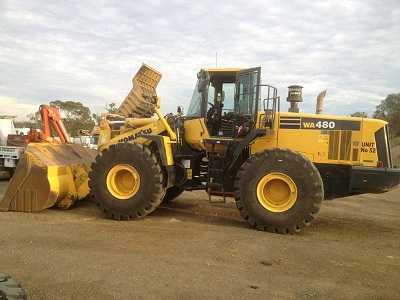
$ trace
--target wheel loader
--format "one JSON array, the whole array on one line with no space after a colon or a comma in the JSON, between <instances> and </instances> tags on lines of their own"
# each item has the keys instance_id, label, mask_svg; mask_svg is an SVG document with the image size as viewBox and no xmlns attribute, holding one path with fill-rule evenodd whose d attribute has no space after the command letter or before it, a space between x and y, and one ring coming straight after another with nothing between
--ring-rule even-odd
<instances>
[{"instance_id":1,"label":"wheel loader","mask_svg":"<svg viewBox=\"0 0 400 300\"><path fill-rule=\"evenodd\" d=\"M400 183L400 170L392 167L387 123L381 120L321 114L323 94L318 97L317 113L304 113L299 111L299 104L302 100L302 86L290 86L287 97L290 107L288 112L281 111L280 97L275 87L261 83L261 68L213 68L203 69L198 72L196 85L186 114L179 108L176 114L163 115L160 110L160 100L155 91L162 74L144 63L132 80L133 87L115 114L104 114L101 118L97 156L91 165L88 182L91 194L94 200L107 217L118 220L126 220L144 217L153 211L163 202L172 201L184 191L204 190L210 197L233 197L242 217L253 227L260 230L284 234L297 232L314 220L323 199L361 193L386 191ZM71 176L69 183L74 185L76 178L85 181L84 171L80 177ZM68 197L82 198L72 190Z\"/></svg>"},{"instance_id":2,"label":"wheel loader","mask_svg":"<svg viewBox=\"0 0 400 300\"><path fill-rule=\"evenodd\" d=\"M135 87L122 103L117 115L104 115L100 125L99 152L91 167L89 186L95 201L108 217L119 220L127 220L145 216L153 211L164 201L171 201L184 191L205 190L209 196L234 197L241 215L251 226L261 230L279 233L295 233L312 222L319 210L321 202L324 198L369 192L382 192L400 184L400 170L392 167L387 123L381 120L299 112L298 104L302 101L302 86L289 86L287 100L290 104L289 112L281 111L280 98L275 87L261 83L261 68L242 69L236 68L216 68L202 69L197 75L197 81L187 113L183 116L181 108L176 114L162 115L159 109L159 99L156 93L156 87L161 78L161 73L143 64L134 83ZM321 97L316 111L321 112Z\"/></svg>"}]
</instances>

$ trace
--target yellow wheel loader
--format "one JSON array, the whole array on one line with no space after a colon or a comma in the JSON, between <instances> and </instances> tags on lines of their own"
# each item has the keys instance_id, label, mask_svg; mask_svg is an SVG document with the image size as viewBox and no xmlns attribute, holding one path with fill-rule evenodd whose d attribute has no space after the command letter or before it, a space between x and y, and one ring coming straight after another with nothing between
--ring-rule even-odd
<instances>
[{"instance_id":1,"label":"yellow wheel loader","mask_svg":"<svg viewBox=\"0 0 400 300\"><path fill-rule=\"evenodd\" d=\"M179 108L177 114L162 115L159 109L159 99L156 93L156 87L161 78L161 73L143 64L133 81L134 86L116 114L103 115L100 126L99 152L91 167L89 178L90 189L95 201L108 217L119 220L127 220L145 216L153 211L164 201L171 201L183 191L204 190L210 195L233 196L240 213L251 226L261 230L279 233L295 233L313 221L324 198L369 192L381 192L398 185L400 180L400 170L392 167L387 123L381 120L299 112L298 103L302 101L302 86L289 86L287 100L290 104L289 112L280 111L280 98L275 87L261 83L261 68L241 69L201 69L186 116ZM317 111L321 113L321 102L324 97L320 95Z\"/></svg>"}]
</instances>

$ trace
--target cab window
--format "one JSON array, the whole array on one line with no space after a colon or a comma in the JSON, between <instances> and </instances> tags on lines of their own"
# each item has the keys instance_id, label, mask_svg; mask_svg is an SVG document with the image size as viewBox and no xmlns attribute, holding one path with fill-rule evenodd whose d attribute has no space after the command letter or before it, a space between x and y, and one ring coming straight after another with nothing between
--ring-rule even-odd
<instances>
[{"instance_id":1,"label":"cab window","mask_svg":"<svg viewBox=\"0 0 400 300\"><path fill-rule=\"evenodd\" d=\"M202 96L201 92L198 91L198 82L197 82L193 92L189 107L188 109L187 116L198 117L200 116L201 112L201 108Z\"/></svg>"},{"instance_id":2,"label":"cab window","mask_svg":"<svg viewBox=\"0 0 400 300\"><path fill-rule=\"evenodd\" d=\"M235 83L223 83L222 88L224 94L223 107L223 111L226 112L230 112L234 111L234 107L235 89Z\"/></svg>"}]
</instances>

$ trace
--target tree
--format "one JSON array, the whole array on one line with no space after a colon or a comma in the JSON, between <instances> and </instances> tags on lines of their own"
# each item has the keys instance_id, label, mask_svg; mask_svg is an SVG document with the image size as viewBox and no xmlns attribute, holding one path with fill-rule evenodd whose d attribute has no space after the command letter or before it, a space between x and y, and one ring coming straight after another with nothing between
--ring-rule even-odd
<instances>
[{"instance_id":1,"label":"tree","mask_svg":"<svg viewBox=\"0 0 400 300\"><path fill-rule=\"evenodd\" d=\"M89 108L85 106L79 101L65 101L58 100L50 102L51 105L55 105L59 107L62 115L64 116L63 121L68 132L72 136L78 136L80 130L87 130L91 131L94 127L95 123L93 119Z\"/></svg>"},{"instance_id":2,"label":"tree","mask_svg":"<svg viewBox=\"0 0 400 300\"><path fill-rule=\"evenodd\" d=\"M100 124L101 116L99 114L93 113L92 114L92 118L95 122L96 125L99 125Z\"/></svg>"},{"instance_id":3,"label":"tree","mask_svg":"<svg viewBox=\"0 0 400 300\"><path fill-rule=\"evenodd\" d=\"M115 104L117 103L112 102L109 104L106 103L106 104L105 108L107 112L113 114L113 113L117 113L118 109L117 105Z\"/></svg>"},{"instance_id":4,"label":"tree","mask_svg":"<svg viewBox=\"0 0 400 300\"><path fill-rule=\"evenodd\" d=\"M351 117L359 117L366 118L368 117L367 113L363 112L356 112L352 114L351 113Z\"/></svg>"},{"instance_id":5,"label":"tree","mask_svg":"<svg viewBox=\"0 0 400 300\"><path fill-rule=\"evenodd\" d=\"M389 122L390 131L392 136L400 136L400 93L395 94L390 94L377 106L375 111L373 115L374 118L385 120Z\"/></svg>"}]
</instances>

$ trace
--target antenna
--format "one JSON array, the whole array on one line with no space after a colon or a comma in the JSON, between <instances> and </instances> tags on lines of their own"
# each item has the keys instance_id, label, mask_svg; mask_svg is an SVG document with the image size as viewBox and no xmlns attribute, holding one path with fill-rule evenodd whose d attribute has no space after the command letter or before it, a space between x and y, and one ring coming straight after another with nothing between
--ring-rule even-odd
<instances>
[{"instance_id":1,"label":"antenna","mask_svg":"<svg viewBox=\"0 0 400 300\"><path fill-rule=\"evenodd\" d=\"M216 68L218 67L218 52L216 52L215 56L215 60Z\"/></svg>"}]
</instances>

